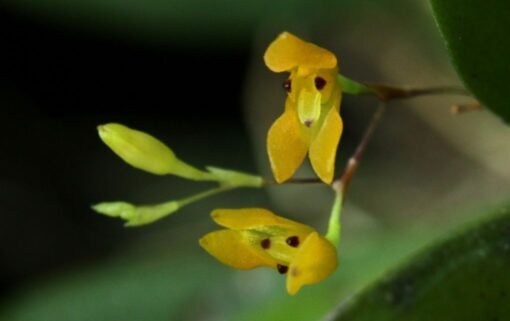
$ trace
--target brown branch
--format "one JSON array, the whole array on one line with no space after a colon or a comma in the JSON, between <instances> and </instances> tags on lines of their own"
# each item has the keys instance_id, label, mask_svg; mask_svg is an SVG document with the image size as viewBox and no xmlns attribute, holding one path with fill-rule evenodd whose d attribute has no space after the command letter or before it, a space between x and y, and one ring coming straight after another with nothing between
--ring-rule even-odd
<instances>
[{"instance_id":1,"label":"brown branch","mask_svg":"<svg viewBox=\"0 0 510 321\"><path fill-rule=\"evenodd\" d=\"M462 88L450 86L442 86L423 88L402 88L391 86L384 85L380 84L363 84L372 90L372 93L376 95L379 100L386 102L396 99L405 99L414 98L427 95L437 95L452 94L459 95L470 96L469 92Z\"/></svg>"},{"instance_id":2,"label":"brown branch","mask_svg":"<svg viewBox=\"0 0 510 321\"><path fill-rule=\"evenodd\" d=\"M469 103L465 104L458 104L454 105L450 108L450 112L454 115L458 115L477 110L479 110L484 109L479 101Z\"/></svg>"},{"instance_id":3,"label":"brown branch","mask_svg":"<svg viewBox=\"0 0 510 321\"><path fill-rule=\"evenodd\" d=\"M381 102L377 110L372 116L371 120L362 137L354 153L349 159L345 168L341 176L333 182L332 186L335 191L345 196L353 176L356 172L360 162L368 144L372 137L375 130L379 124L386 108L386 104L383 102Z\"/></svg>"}]
</instances>

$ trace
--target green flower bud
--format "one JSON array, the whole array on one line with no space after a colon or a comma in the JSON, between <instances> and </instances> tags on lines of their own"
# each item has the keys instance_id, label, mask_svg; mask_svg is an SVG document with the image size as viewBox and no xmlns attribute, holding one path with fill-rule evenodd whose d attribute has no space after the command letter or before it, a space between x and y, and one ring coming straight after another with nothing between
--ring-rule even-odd
<instances>
[{"instance_id":1,"label":"green flower bud","mask_svg":"<svg viewBox=\"0 0 510 321\"><path fill-rule=\"evenodd\" d=\"M126 202L118 201L120 202L105 202L97 204L91 207L96 211L101 214L112 217L118 217L124 219L126 222L125 226L138 226L148 224L173 213L180 209L180 205L178 201L172 201L156 205L136 206Z\"/></svg>"},{"instance_id":2,"label":"green flower bud","mask_svg":"<svg viewBox=\"0 0 510 321\"><path fill-rule=\"evenodd\" d=\"M178 159L172 150L159 140L144 132L132 129L120 124L112 123L98 126L99 135L102 141L115 153L127 163L136 168L155 174L160 175L171 174L185 178L195 180L203 180L208 178L209 174L199 170Z\"/></svg>"}]
</instances>

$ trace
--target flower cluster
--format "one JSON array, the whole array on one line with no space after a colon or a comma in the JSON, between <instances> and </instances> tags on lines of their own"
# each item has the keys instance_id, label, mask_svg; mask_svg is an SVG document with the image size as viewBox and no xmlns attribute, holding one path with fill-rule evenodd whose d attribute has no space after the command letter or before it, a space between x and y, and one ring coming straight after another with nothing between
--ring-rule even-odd
<instances>
[{"instance_id":1,"label":"flower cluster","mask_svg":"<svg viewBox=\"0 0 510 321\"><path fill-rule=\"evenodd\" d=\"M268 68L275 72L290 72L289 78L283 83L287 94L284 112L274 123L269 130L267 138L267 150L275 180L280 184L291 178L308 153L312 168L323 182L330 184L333 178L336 153L343 127L339 111L342 93L338 75L338 63L335 55L325 49L304 41L285 31L277 37L266 50L264 60ZM317 283L331 275L337 267L336 238L322 236L311 227L276 215L267 210L258 208L241 209L219 209L212 212L213 221L226 229L211 232L200 239L200 244L207 252L226 265L242 270L260 267L268 267L287 275L287 292L293 296L305 285ZM181 199L153 205L134 205L123 201L102 203L92 206L94 210L105 215L123 218L129 227L147 224L173 213L186 205L201 199L224 191L242 187L259 188L265 184L261 177L231 170L212 167L201 170L179 159L169 147L149 134L118 124L112 123L98 127L99 136L108 147L127 163L136 168L158 175L175 175L192 181L210 181L218 183L217 188Z\"/></svg>"}]
</instances>

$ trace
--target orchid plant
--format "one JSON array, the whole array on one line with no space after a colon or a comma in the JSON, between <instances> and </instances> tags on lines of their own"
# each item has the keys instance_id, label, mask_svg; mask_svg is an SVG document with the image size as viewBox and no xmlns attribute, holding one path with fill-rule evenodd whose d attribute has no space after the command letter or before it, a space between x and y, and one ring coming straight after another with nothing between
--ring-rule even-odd
<instances>
[{"instance_id":1,"label":"orchid plant","mask_svg":"<svg viewBox=\"0 0 510 321\"><path fill-rule=\"evenodd\" d=\"M208 181L218 183L217 187L185 198L152 205L136 205L125 202L104 202L92 206L96 212L125 220L127 226L140 226L154 222L176 212L184 206L213 195L239 188L261 188L265 186L289 183L323 183L331 186L335 196L326 233L322 235L312 227L277 215L267 209L255 208L233 209L217 209L212 212L212 219L225 229L211 232L200 239L199 244L220 262L231 267L244 270L259 267L268 267L287 275L287 292L293 296L304 286L322 281L332 274L338 266L337 250L340 244L342 206L349 183L357 168L367 144L385 109L385 103L393 99L414 97L419 95L441 93L458 89L441 87L420 89L405 89L394 87L361 83L339 74L338 60L333 53L312 43L303 40L288 32L282 32L268 47L264 55L265 64L272 72L288 72L289 76L283 85L287 95L283 114L270 127L267 137L267 153L275 180L234 170L214 167L197 168L179 159L173 151L161 141L147 133L114 123L98 126L99 135L102 141L125 162L138 169L157 175L173 175L194 181ZM381 102L354 154L349 160L342 174L335 179L336 155L343 129L340 107L342 94L361 95L373 95ZM318 178L299 179L292 177L307 155Z\"/></svg>"}]
</instances>

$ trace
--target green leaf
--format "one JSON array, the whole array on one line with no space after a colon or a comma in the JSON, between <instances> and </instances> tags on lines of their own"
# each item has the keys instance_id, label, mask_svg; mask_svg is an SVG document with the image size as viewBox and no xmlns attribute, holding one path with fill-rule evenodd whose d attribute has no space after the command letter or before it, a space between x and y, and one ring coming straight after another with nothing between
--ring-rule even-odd
<instances>
[{"instance_id":1,"label":"green leaf","mask_svg":"<svg viewBox=\"0 0 510 321\"><path fill-rule=\"evenodd\" d=\"M206 267L208 273L204 273L207 260L173 252L171 256L164 258L141 259L137 257L129 257L109 262L102 266L87 268L83 266L75 273L56 277L48 283L43 282L19 292L17 298L0 305L0 320L21 321L75 321L108 320L136 321L145 320L157 321L172 320L181 320L184 315L191 315L191 319L198 319L202 308L207 307L206 302L198 308L192 303L200 300L209 287L215 287L224 277L224 271L213 265Z\"/></svg>"},{"instance_id":2,"label":"green leaf","mask_svg":"<svg viewBox=\"0 0 510 321\"><path fill-rule=\"evenodd\" d=\"M337 321L386 320L510 320L510 314L510 260L510 209L506 208L502 215L441 243L418 256L407 265L379 281L376 285L362 293L343 306L331 320Z\"/></svg>"},{"instance_id":3,"label":"green leaf","mask_svg":"<svg viewBox=\"0 0 510 321\"><path fill-rule=\"evenodd\" d=\"M510 101L507 96L510 92L510 82L508 78L510 74L510 39L508 34L510 30L510 1L492 0L431 0L436 19L444 38L454 64L466 86L480 101L484 105L508 122L510 122Z\"/></svg>"}]
</instances>

